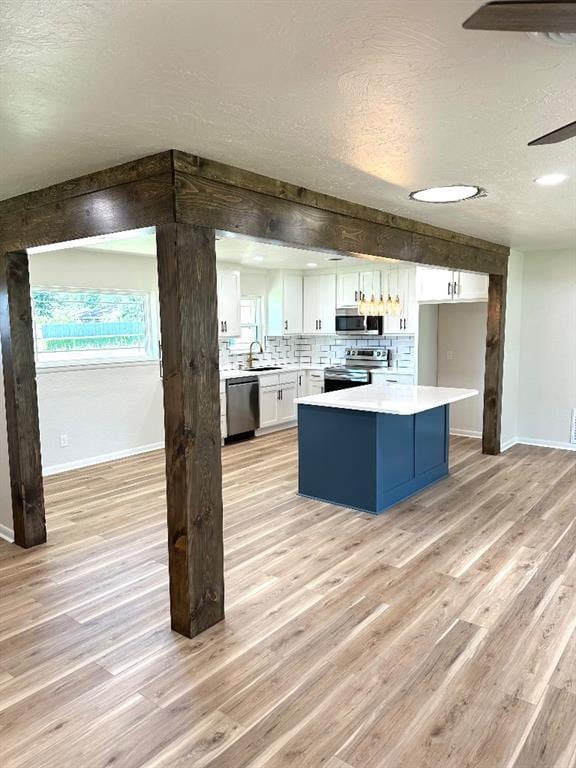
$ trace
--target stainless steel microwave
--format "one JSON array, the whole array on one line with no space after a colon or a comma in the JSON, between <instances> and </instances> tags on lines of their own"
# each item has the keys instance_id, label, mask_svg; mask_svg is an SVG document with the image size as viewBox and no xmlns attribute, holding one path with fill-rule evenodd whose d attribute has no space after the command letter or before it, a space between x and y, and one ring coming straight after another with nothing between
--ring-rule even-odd
<instances>
[{"instance_id":1,"label":"stainless steel microwave","mask_svg":"<svg viewBox=\"0 0 576 768\"><path fill-rule=\"evenodd\" d=\"M384 318L381 316L364 316L358 313L357 308L346 307L344 308L337 308L335 322L336 333L339 335L383 335L384 329Z\"/></svg>"}]
</instances>

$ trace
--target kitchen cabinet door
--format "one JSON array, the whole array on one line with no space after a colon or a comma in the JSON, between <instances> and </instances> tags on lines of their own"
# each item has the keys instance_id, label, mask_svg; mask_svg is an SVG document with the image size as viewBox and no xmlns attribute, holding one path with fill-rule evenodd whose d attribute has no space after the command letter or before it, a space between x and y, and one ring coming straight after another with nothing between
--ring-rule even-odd
<instances>
[{"instance_id":1,"label":"kitchen cabinet door","mask_svg":"<svg viewBox=\"0 0 576 768\"><path fill-rule=\"evenodd\" d=\"M330 275L305 275L304 280L304 313L303 332L307 334L322 334L335 333L336 287L336 277L334 273Z\"/></svg>"},{"instance_id":2,"label":"kitchen cabinet door","mask_svg":"<svg viewBox=\"0 0 576 768\"><path fill-rule=\"evenodd\" d=\"M283 289L284 333L301 333L303 326L303 281L302 276L288 274L283 277Z\"/></svg>"},{"instance_id":3,"label":"kitchen cabinet door","mask_svg":"<svg viewBox=\"0 0 576 768\"><path fill-rule=\"evenodd\" d=\"M337 273L337 307L351 307L356 306L358 299L358 293L361 289L359 283L359 276L358 272L353 272L349 273Z\"/></svg>"},{"instance_id":4,"label":"kitchen cabinet door","mask_svg":"<svg viewBox=\"0 0 576 768\"><path fill-rule=\"evenodd\" d=\"M219 336L228 338L240 336L241 331L240 308L240 274L236 271L223 271L218 273L218 310Z\"/></svg>"},{"instance_id":5,"label":"kitchen cabinet door","mask_svg":"<svg viewBox=\"0 0 576 768\"><path fill-rule=\"evenodd\" d=\"M365 271L360 273L360 291L365 295L368 300L373 296L378 299L382 293L381 276L381 271Z\"/></svg>"},{"instance_id":6,"label":"kitchen cabinet door","mask_svg":"<svg viewBox=\"0 0 576 768\"><path fill-rule=\"evenodd\" d=\"M488 301L488 285L489 279L488 275L461 271L455 274L455 286L454 301Z\"/></svg>"},{"instance_id":7,"label":"kitchen cabinet door","mask_svg":"<svg viewBox=\"0 0 576 768\"><path fill-rule=\"evenodd\" d=\"M259 392L260 398L260 428L272 426L278 422L279 414L279 386L260 388Z\"/></svg>"},{"instance_id":8,"label":"kitchen cabinet door","mask_svg":"<svg viewBox=\"0 0 576 768\"><path fill-rule=\"evenodd\" d=\"M306 275L303 279L303 332L306 334L314 334L319 332L318 321L318 276L310 275Z\"/></svg>"},{"instance_id":9,"label":"kitchen cabinet door","mask_svg":"<svg viewBox=\"0 0 576 768\"><path fill-rule=\"evenodd\" d=\"M336 295L336 277L333 273L332 275L323 275L319 276L317 297L318 305L319 329L322 334L331 333L335 333Z\"/></svg>"},{"instance_id":10,"label":"kitchen cabinet door","mask_svg":"<svg viewBox=\"0 0 576 768\"><path fill-rule=\"evenodd\" d=\"M452 301L452 297L454 277L452 270L437 268L417 267L417 301L435 303Z\"/></svg>"},{"instance_id":11,"label":"kitchen cabinet door","mask_svg":"<svg viewBox=\"0 0 576 768\"><path fill-rule=\"evenodd\" d=\"M280 390L280 399L278 405L278 422L292 421L296 419L296 408L295 399L297 395L297 388L295 384L283 385Z\"/></svg>"},{"instance_id":12,"label":"kitchen cabinet door","mask_svg":"<svg viewBox=\"0 0 576 768\"><path fill-rule=\"evenodd\" d=\"M322 380L310 379L308 388L309 390L307 394L312 395L324 393L324 381Z\"/></svg>"},{"instance_id":13,"label":"kitchen cabinet door","mask_svg":"<svg viewBox=\"0 0 576 768\"><path fill-rule=\"evenodd\" d=\"M400 296L402 305L401 312L401 330L412 333L416 333L418 314L418 308L416 300L416 268L410 267L400 270Z\"/></svg>"}]
</instances>

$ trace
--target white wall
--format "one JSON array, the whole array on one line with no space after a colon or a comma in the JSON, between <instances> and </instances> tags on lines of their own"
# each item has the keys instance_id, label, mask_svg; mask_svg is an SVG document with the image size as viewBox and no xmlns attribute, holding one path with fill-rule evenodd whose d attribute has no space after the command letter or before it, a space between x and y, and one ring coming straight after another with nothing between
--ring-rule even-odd
<instances>
[{"instance_id":1,"label":"white wall","mask_svg":"<svg viewBox=\"0 0 576 768\"><path fill-rule=\"evenodd\" d=\"M162 445L164 441L162 391L158 362L57 370L37 369L41 442L44 472L48 473ZM30 278L32 287L53 286L80 288L131 289L157 293L156 258L133 255L121 255L75 249L30 255ZM60 435L67 435L68 447L60 447Z\"/></svg>"},{"instance_id":2,"label":"white wall","mask_svg":"<svg viewBox=\"0 0 576 768\"><path fill-rule=\"evenodd\" d=\"M487 314L487 302L447 304L438 305L438 386L478 389L479 396L451 405L451 431L480 436L482 432L483 399L484 383Z\"/></svg>"},{"instance_id":3,"label":"white wall","mask_svg":"<svg viewBox=\"0 0 576 768\"><path fill-rule=\"evenodd\" d=\"M557 445L569 447L571 409L576 407L576 249L569 251L535 252L525 253L522 286L522 305L518 400L518 436L520 441Z\"/></svg>"},{"instance_id":4,"label":"white wall","mask_svg":"<svg viewBox=\"0 0 576 768\"><path fill-rule=\"evenodd\" d=\"M9 480L8 458L6 428L5 401L4 397L2 360L1 349L0 350L0 384L1 388L0 395L0 536L11 538L13 528Z\"/></svg>"},{"instance_id":5,"label":"white wall","mask_svg":"<svg viewBox=\"0 0 576 768\"><path fill-rule=\"evenodd\" d=\"M518 434L520 367L520 355L522 332L522 310L524 255L512 250L509 261L505 334L505 347L502 404L501 445L504 450L516 441Z\"/></svg>"}]
</instances>

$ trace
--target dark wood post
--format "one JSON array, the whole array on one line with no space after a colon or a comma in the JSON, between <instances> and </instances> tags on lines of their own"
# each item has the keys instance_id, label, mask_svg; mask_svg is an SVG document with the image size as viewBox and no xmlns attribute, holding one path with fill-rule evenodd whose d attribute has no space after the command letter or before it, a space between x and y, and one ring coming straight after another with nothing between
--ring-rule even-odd
<instances>
[{"instance_id":1,"label":"dark wood post","mask_svg":"<svg viewBox=\"0 0 576 768\"><path fill-rule=\"evenodd\" d=\"M1 337L7 425L8 448L15 543L26 548L46 542L46 530L35 367L28 257L25 250L0 254L0 333Z\"/></svg>"},{"instance_id":2,"label":"dark wood post","mask_svg":"<svg viewBox=\"0 0 576 768\"><path fill-rule=\"evenodd\" d=\"M505 329L507 276L490 274L489 285L485 374L482 451L486 454L495 455L500 454L501 446L502 387L503 377Z\"/></svg>"},{"instance_id":3,"label":"dark wood post","mask_svg":"<svg viewBox=\"0 0 576 768\"><path fill-rule=\"evenodd\" d=\"M223 522L217 315L217 286L214 230L186 224L165 224L156 228L161 323L165 422L170 593L172 629L186 636L193 637L224 618L223 542Z\"/></svg>"}]
</instances>

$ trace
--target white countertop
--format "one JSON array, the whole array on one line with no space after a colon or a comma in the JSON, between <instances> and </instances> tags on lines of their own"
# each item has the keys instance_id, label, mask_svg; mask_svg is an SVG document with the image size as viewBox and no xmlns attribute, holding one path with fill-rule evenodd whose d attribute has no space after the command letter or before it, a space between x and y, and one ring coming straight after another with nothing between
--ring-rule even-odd
<instances>
[{"instance_id":1,"label":"white countertop","mask_svg":"<svg viewBox=\"0 0 576 768\"><path fill-rule=\"evenodd\" d=\"M271 370L246 369L236 369L220 370L220 380L254 375L259 376L269 374L277 374L285 372L296 372L304 370L324 370L328 365L306 363L304 364L287 364L276 366L272 363L269 364L275 368Z\"/></svg>"},{"instance_id":2,"label":"white countertop","mask_svg":"<svg viewBox=\"0 0 576 768\"><path fill-rule=\"evenodd\" d=\"M252 375L262 375L286 372L294 372L310 370L317 371L322 371L329 367L333 367L335 364L317 364L311 363L295 364L292 363L280 365L273 370L243 369L229 369L220 371L220 378L221 380ZM395 368L382 368L373 372L379 375L414 375L413 369Z\"/></svg>"},{"instance_id":3,"label":"white countertop","mask_svg":"<svg viewBox=\"0 0 576 768\"><path fill-rule=\"evenodd\" d=\"M411 415L479 395L478 390L395 384L370 384L363 386L339 390L327 393L308 396L298 398L295 402L299 404L400 415Z\"/></svg>"}]
</instances>

